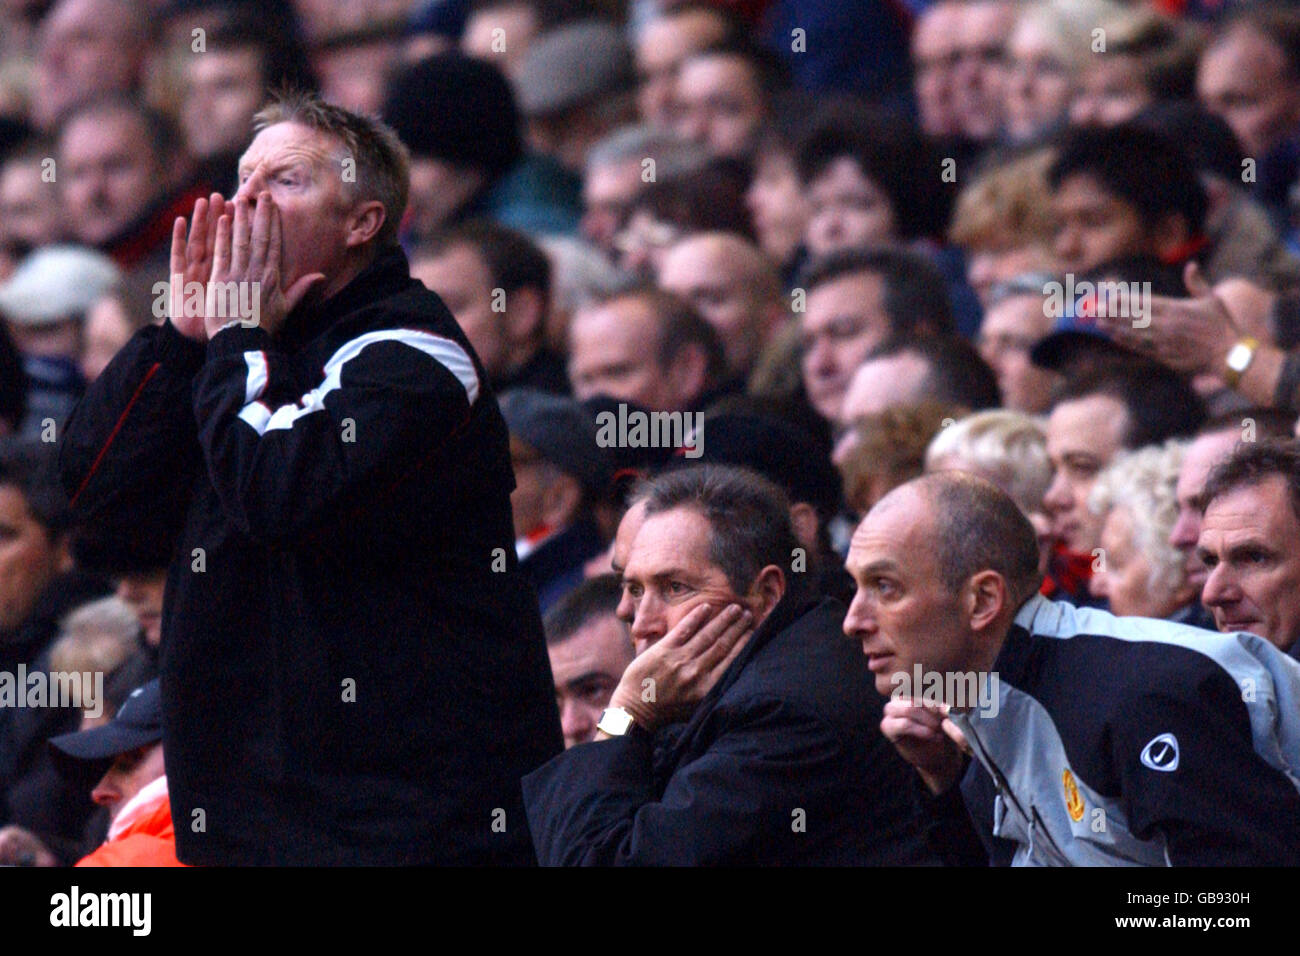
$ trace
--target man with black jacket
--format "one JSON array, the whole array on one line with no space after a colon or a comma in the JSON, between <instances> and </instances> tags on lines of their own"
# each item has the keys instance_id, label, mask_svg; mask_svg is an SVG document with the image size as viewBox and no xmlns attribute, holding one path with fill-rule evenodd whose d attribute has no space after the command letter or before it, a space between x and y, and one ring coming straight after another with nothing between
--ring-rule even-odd
<instances>
[{"instance_id":1,"label":"man with black jacket","mask_svg":"<svg viewBox=\"0 0 1300 956\"><path fill-rule=\"evenodd\" d=\"M929 863L907 795L908 772L877 730L883 701L872 688L860 654L838 633L844 607L832 599L817 599L798 572L786 573L796 541L789 522L789 506L776 486L743 469L703 464L668 473L649 484L622 575L625 592L617 614L630 623L637 655L616 688L592 742L576 745L523 780L533 839L543 865L851 865Z\"/></svg>"},{"instance_id":2,"label":"man with black jacket","mask_svg":"<svg viewBox=\"0 0 1300 956\"><path fill-rule=\"evenodd\" d=\"M82 708L58 705L67 701L29 697L31 676L50 671L49 652L60 633L60 621L79 606L109 594L107 581L81 568L73 568L68 548L67 501L54 480L52 447L44 443L11 437L0 440L0 676L8 686L8 693L0 692L0 865L11 865L28 860L69 864L80 856L80 833L92 811L82 790L57 779L44 742L49 735L76 729ZM86 700L88 710L97 702Z\"/></svg>"},{"instance_id":3,"label":"man with black jacket","mask_svg":"<svg viewBox=\"0 0 1300 956\"><path fill-rule=\"evenodd\" d=\"M410 181L405 149L389 129L309 96L285 96L258 114L258 133L240 163L240 187L233 200L199 200L187 235L184 219L174 223L168 323L144 329L121 351L74 412L62 441L62 476L76 512L90 522L154 507L165 487L184 486L165 595L160 663L166 760L180 860L196 864L528 863L532 857L518 780L562 748L536 600L516 569L509 496L513 485L504 423L474 350L439 299L414 280L394 239Z\"/></svg>"}]
</instances>

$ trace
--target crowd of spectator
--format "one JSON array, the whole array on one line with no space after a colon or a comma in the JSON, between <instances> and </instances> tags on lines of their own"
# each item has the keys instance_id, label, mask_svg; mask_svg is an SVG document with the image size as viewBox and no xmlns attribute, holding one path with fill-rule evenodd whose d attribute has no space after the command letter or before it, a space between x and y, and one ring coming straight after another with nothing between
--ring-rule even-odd
<instances>
[{"instance_id":1,"label":"crowd of spectator","mask_svg":"<svg viewBox=\"0 0 1300 956\"><path fill-rule=\"evenodd\" d=\"M257 113L273 91L297 89L390 126L409 152L409 188L386 223L416 278L440 297L469 341L508 427L515 556L538 601L566 749L591 742L611 700L649 730L687 721L671 753L643 780L596 746L524 780L533 843L542 862L710 862L734 840L747 862L933 862L918 823L897 799L909 772L879 732L881 701L867 701L875 668L861 598L854 531L878 503L934 510L998 507L942 475L971 472L1001 490L1033 533L1042 598L1218 633L1248 632L1300 659L1300 6L1279 2L1184 0L15 0L0 5L0 671L101 674L100 711L0 703L0 865L107 864L171 861L157 679L171 575L192 561L167 534L176 489L157 488L157 522L93 528L77 522L56 473L64 426L82 396L140 330L167 322L173 225L212 192L234 195ZM703 632L718 642L709 674L742 662L700 710L646 705L638 683ZM699 736L736 732L735 751L773 746L751 721L794 720L760 702L789 697L817 720L783 736L767 793ZM745 608L713 625L653 604L675 562L714 581L700 592ZM763 626L791 637L779 650L740 651L737 638ZM727 813L782 817L781 836L756 838ZM822 820L815 840L790 827L791 806ZM937 525L922 550L963 546ZM846 735L871 738L852 756L837 749ZM836 600L796 615L794 600ZM652 791L660 816L637 815ZM922 778L954 785L949 767Z\"/></svg>"}]
</instances>

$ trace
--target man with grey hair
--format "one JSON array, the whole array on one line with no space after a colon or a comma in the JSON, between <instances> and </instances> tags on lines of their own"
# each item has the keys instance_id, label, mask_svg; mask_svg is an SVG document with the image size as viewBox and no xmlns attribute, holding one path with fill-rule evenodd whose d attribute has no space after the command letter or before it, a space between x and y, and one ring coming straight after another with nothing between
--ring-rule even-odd
<instances>
[{"instance_id":1,"label":"man with grey hair","mask_svg":"<svg viewBox=\"0 0 1300 956\"><path fill-rule=\"evenodd\" d=\"M148 8L130 0L60 0L50 6L41 21L37 41L35 75L31 84L33 121L42 130L50 132L67 109L87 97L110 92L128 93L138 89L149 48L150 29Z\"/></svg>"},{"instance_id":2,"label":"man with grey hair","mask_svg":"<svg viewBox=\"0 0 1300 956\"><path fill-rule=\"evenodd\" d=\"M796 543L785 498L775 486L745 469L703 465L666 473L640 491L626 554L617 554L624 589L617 615L629 624L637 655L615 688L593 741L573 747L524 779L526 805L538 855L543 865L792 865L906 864L928 861L905 792L907 774L876 728L882 701L871 689L860 657L837 633L844 607L832 599L810 599L811 583L789 568Z\"/></svg>"},{"instance_id":3,"label":"man with grey hair","mask_svg":"<svg viewBox=\"0 0 1300 956\"><path fill-rule=\"evenodd\" d=\"M1300 442L1287 440L1239 443L1231 454L1209 472L1202 497L1204 511L1196 550L1208 574L1201 597L1221 631L1251 631L1294 657L1300 657L1300 552L1294 544L1300 535Z\"/></svg>"},{"instance_id":4,"label":"man with grey hair","mask_svg":"<svg viewBox=\"0 0 1300 956\"><path fill-rule=\"evenodd\" d=\"M240 161L240 187L231 201L216 193L173 226L168 322L139 331L93 384L63 432L62 481L81 520L115 526L153 514L162 490L181 489L163 606L161 670L164 737L179 858L190 864L525 864L532 861L518 780L562 747L537 603L517 567L509 497L513 487L507 429L481 363L443 301L412 278L396 234L409 190L408 154L391 129L307 94L290 94L259 112L256 135Z\"/></svg>"},{"instance_id":5,"label":"man with grey hair","mask_svg":"<svg viewBox=\"0 0 1300 956\"><path fill-rule=\"evenodd\" d=\"M627 126L613 132L593 145L586 156L583 187L584 213L580 228L586 238L600 248L612 259L616 253L614 241L626 224L638 195L648 183L699 169L709 161L709 154L704 147L667 132L644 126Z\"/></svg>"},{"instance_id":6,"label":"man with grey hair","mask_svg":"<svg viewBox=\"0 0 1300 956\"><path fill-rule=\"evenodd\" d=\"M1124 618L1048 600L1037 593L1041 579L1034 530L1014 502L989 482L966 473L944 471L909 482L880 499L855 532L847 564L858 590L843 624L846 635L859 641L880 692L894 689L881 729L918 773L932 818L931 841L949 862L985 864L989 856L976 834L1011 842L1013 865L1275 865L1300 863L1300 791L1289 769L1300 761L1300 669L1262 638L1247 633L1219 634L1146 618ZM973 682L981 690L979 706L959 692Z\"/></svg>"}]
</instances>

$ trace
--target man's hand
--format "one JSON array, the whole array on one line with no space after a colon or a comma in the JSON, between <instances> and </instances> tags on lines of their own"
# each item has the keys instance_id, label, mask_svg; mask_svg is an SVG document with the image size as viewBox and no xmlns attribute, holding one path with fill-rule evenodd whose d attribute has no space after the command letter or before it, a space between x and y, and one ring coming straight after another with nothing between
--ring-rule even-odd
<instances>
[{"instance_id":1,"label":"man's hand","mask_svg":"<svg viewBox=\"0 0 1300 956\"><path fill-rule=\"evenodd\" d=\"M234 210L233 221L228 212L217 219L212 275L208 290L204 322L209 338L232 320L259 325L272 335L314 284L326 278L321 272L300 277L288 290L282 289L280 269L282 242L280 214L268 191L258 196L255 210L251 210L247 198L239 197L233 203ZM222 297L228 304L232 297L227 290L235 290L235 301L256 303L257 315L238 315L220 314L231 310L216 307Z\"/></svg>"},{"instance_id":2,"label":"man's hand","mask_svg":"<svg viewBox=\"0 0 1300 956\"><path fill-rule=\"evenodd\" d=\"M947 716L947 705L936 706L901 696L886 702L881 727L882 733L895 747L903 758L916 769L929 790L935 794L943 793L959 780L964 766L964 754L970 750L960 729Z\"/></svg>"},{"instance_id":3,"label":"man's hand","mask_svg":"<svg viewBox=\"0 0 1300 956\"><path fill-rule=\"evenodd\" d=\"M11 825L0 829L0 865L21 866L58 867L60 862L36 835L20 827Z\"/></svg>"},{"instance_id":4,"label":"man's hand","mask_svg":"<svg viewBox=\"0 0 1300 956\"><path fill-rule=\"evenodd\" d=\"M188 229L184 217L179 217L174 221L170 259L168 312L171 323L182 335L200 342L206 342L208 336L202 314L186 315L186 287L193 283L202 284L205 296L212 269L216 238L216 224L224 212L226 202L219 193L213 193L209 199L198 198Z\"/></svg>"},{"instance_id":5,"label":"man's hand","mask_svg":"<svg viewBox=\"0 0 1300 956\"><path fill-rule=\"evenodd\" d=\"M638 725L647 730L688 718L698 703L715 685L723 673L745 646L753 632L753 615L734 603L716 614L707 604L694 608L659 641L639 656L628 666L610 701L610 707L624 707Z\"/></svg>"},{"instance_id":6,"label":"man's hand","mask_svg":"<svg viewBox=\"0 0 1300 956\"><path fill-rule=\"evenodd\" d=\"M1097 317L1098 326L1115 338L1117 342L1183 373L1217 375L1221 373L1228 353L1243 334L1222 296L1202 276L1195 262L1187 264L1183 279L1191 298L1151 297L1147 327L1135 329L1132 319L1113 316Z\"/></svg>"}]
</instances>

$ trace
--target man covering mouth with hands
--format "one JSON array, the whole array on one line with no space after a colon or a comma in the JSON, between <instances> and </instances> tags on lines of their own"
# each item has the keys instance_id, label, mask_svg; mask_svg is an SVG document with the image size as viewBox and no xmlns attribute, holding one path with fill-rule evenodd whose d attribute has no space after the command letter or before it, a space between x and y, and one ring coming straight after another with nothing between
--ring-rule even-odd
<instances>
[{"instance_id":1,"label":"man covering mouth with hands","mask_svg":"<svg viewBox=\"0 0 1300 956\"><path fill-rule=\"evenodd\" d=\"M159 488L185 489L170 525L175 542L165 590L160 661L164 739L179 858L194 865L530 864L519 777L562 749L536 596L518 573L509 497L514 485L505 424L473 348L441 300L412 277L395 235L410 185L407 151L390 129L307 95L289 94L257 114L256 135L240 162L237 194L198 201L191 222L175 222L171 258L173 293L168 322L138 332L96 381L66 426L61 455L62 479L81 521L118 521L159 509Z\"/></svg>"}]
</instances>

